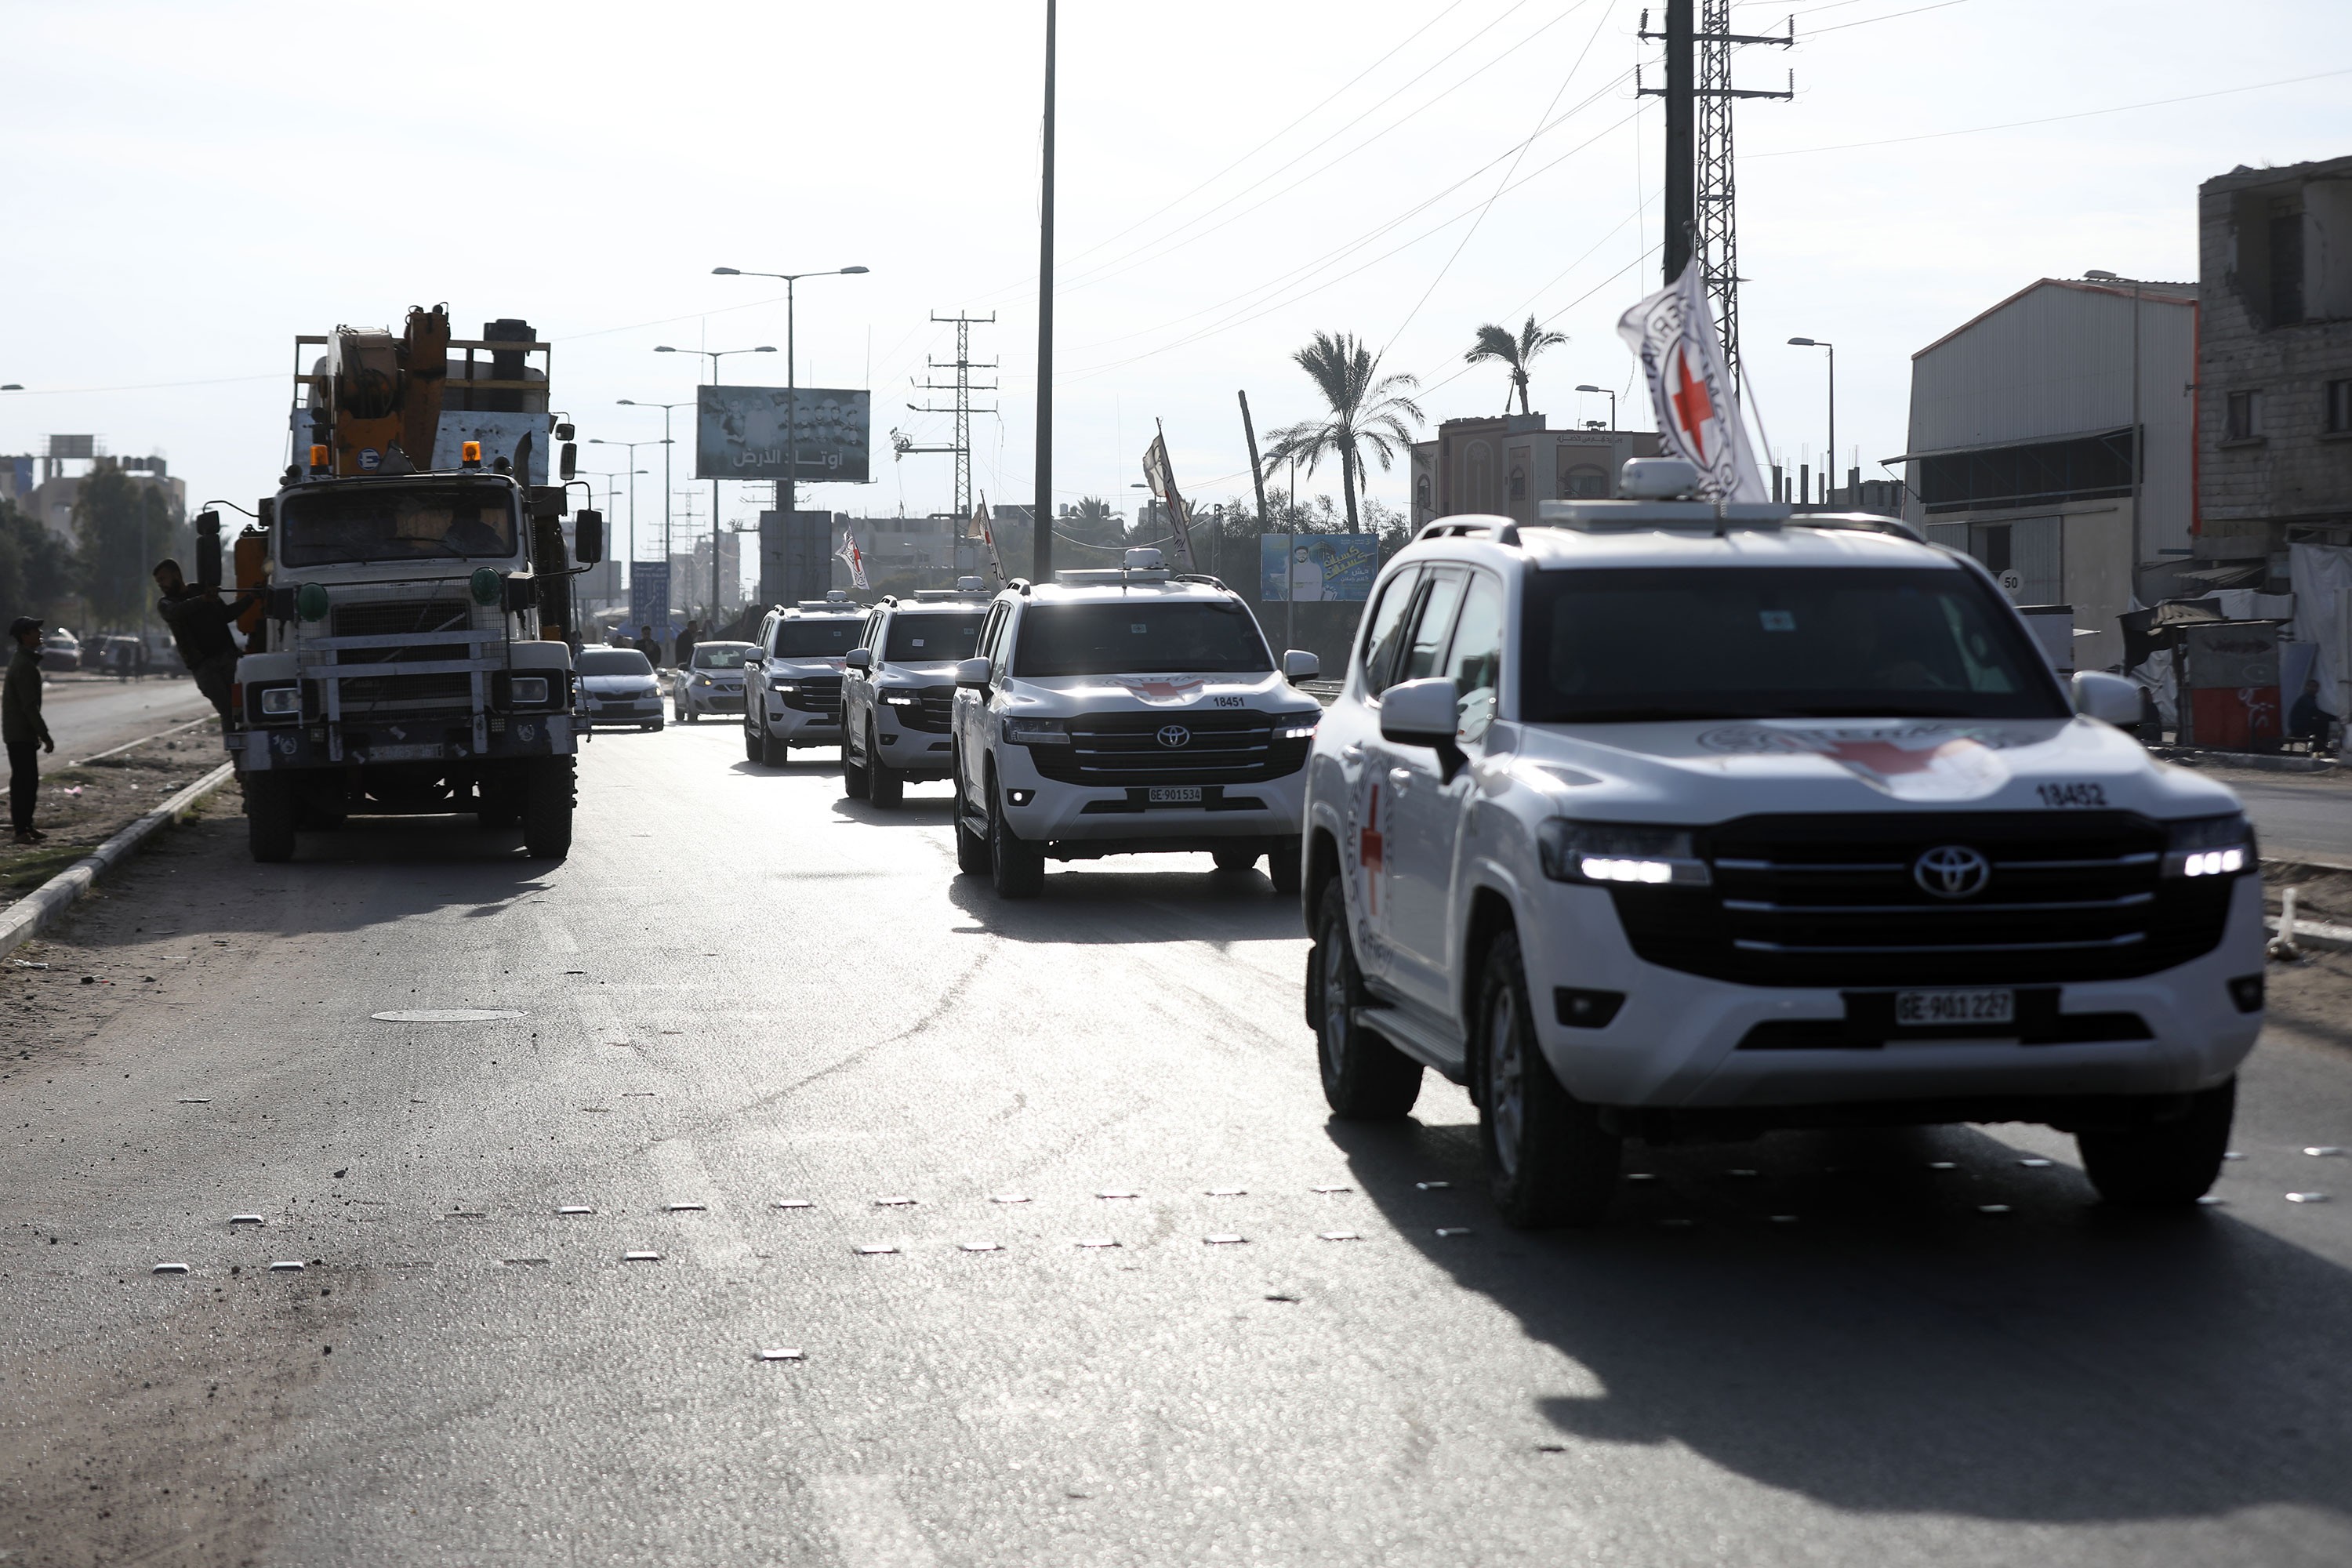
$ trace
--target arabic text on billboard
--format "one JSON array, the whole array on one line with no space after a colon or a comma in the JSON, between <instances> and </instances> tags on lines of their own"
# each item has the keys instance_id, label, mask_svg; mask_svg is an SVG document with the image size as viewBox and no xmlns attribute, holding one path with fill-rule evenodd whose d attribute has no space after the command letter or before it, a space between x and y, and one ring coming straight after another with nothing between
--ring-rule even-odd
<instances>
[{"instance_id":1,"label":"arabic text on billboard","mask_svg":"<svg viewBox=\"0 0 2352 1568\"><path fill-rule=\"evenodd\" d=\"M1261 535L1260 602L1361 602L1366 599L1379 566L1377 536L1370 533L1313 533Z\"/></svg>"},{"instance_id":2,"label":"arabic text on billboard","mask_svg":"<svg viewBox=\"0 0 2352 1568\"><path fill-rule=\"evenodd\" d=\"M670 581L671 569L668 563L660 561L641 561L633 563L631 574L631 611L628 630L632 637L643 626L667 628L669 619Z\"/></svg>"},{"instance_id":3,"label":"arabic text on billboard","mask_svg":"<svg viewBox=\"0 0 2352 1568\"><path fill-rule=\"evenodd\" d=\"M870 395L866 390L803 388L792 393L782 388L726 385L698 388L697 478L772 481L793 477L803 482L868 482ZM789 471L787 446L797 452L797 474Z\"/></svg>"}]
</instances>

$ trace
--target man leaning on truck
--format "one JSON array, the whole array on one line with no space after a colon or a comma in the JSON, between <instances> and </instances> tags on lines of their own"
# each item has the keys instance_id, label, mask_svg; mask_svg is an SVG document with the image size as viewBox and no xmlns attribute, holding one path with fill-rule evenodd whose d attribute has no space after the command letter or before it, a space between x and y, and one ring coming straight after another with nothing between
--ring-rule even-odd
<instances>
[{"instance_id":1,"label":"man leaning on truck","mask_svg":"<svg viewBox=\"0 0 2352 1568\"><path fill-rule=\"evenodd\" d=\"M159 563L152 573L162 593L157 607L197 686L220 714L225 729L231 726L230 700L238 652L229 629L236 617L262 595L257 588L225 605L216 594L187 586L178 562L168 558Z\"/></svg>"}]
</instances>

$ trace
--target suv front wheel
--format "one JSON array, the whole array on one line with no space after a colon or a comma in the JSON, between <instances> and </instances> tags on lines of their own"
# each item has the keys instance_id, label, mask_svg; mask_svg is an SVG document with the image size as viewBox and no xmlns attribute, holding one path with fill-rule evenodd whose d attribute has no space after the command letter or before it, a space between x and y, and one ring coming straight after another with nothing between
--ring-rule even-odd
<instances>
[{"instance_id":1,"label":"suv front wheel","mask_svg":"<svg viewBox=\"0 0 2352 1568\"><path fill-rule=\"evenodd\" d=\"M1616 1186L1622 1140L1603 1131L1594 1110L1574 1100L1555 1078L1538 1044L1517 937L1507 930L1489 947L1481 978L1473 1048L1478 1054L1480 1130L1493 1200L1507 1223L1521 1228L1593 1225L1602 1217Z\"/></svg>"},{"instance_id":2,"label":"suv front wheel","mask_svg":"<svg viewBox=\"0 0 2352 1568\"><path fill-rule=\"evenodd\" d=\"M988 844L993 889L999 897L1010 900L1034 899L1041 893L1045 869L1041 847L1018 837L1002 811L1001 795L992 777L990 784Z\"/></svg>"},{"instance_id":3,"label":"suv front wheel","mask_svg":"<svg viewBox=\"0 0 2352 1568\"><path fill-rule=\"evenodd\" d=\"M1318 909L1315 942L1308 954L1307 995L1310 1018L1317 1031L1321 1078L1327 1102L1334 1115L1344 1120L1397 1120L1408 1115L1418 1097L1423 1071L1422 1065L1356 1020L1355 1010L1369 1001L1349 941L1344 891L1336 879L1324 888Z\"/></svg>"},{"instance_id":4,"label":"suv front wheel","mask_svg":"<svg viewBox=\"0 0 2352 1568\"><path fill-rule=\"evenodd\" d=\"M2105 1202L2131 1206L2155 1207L2189 1205L2209 1190L2219 1174L2233 1120L2235 1079L2190 1096L2184 1115L2128 1130L2083 1130L2075 1134L2085 1173Z\"/></svg>"}]
</instances>

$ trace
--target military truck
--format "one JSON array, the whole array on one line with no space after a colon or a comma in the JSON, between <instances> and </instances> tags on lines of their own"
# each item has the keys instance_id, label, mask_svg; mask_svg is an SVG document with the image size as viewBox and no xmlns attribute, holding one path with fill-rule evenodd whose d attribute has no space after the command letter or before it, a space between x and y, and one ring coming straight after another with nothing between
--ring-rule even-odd
<instances>
[{"instance_id":1,"label":"military truck","mask_svg":"<svg viewBox=\"0 0 2352 1568\"><path fill-rule=\"evenodd\" d=\"M548 412L550 351L521 321L491 321L479 340L452 340L446 307L411 310L402 334L340 327L328 337L298 336L291 446L296 458L236 549L237 585L265 590L246 620L226 744L240 768L254 858L282 862L294 853L299 830L340 827L348 816L473 813L486 829L520 832L530 857L562 859L572 844L578 708L572 576L603 558L602 516L581 509L568 551L563 526L573 460L571 428ZM220 582L217 520L199 518L199 584ZM551 436L562 445L559 483L545 483Z\"/></svg>"}]
</instances>

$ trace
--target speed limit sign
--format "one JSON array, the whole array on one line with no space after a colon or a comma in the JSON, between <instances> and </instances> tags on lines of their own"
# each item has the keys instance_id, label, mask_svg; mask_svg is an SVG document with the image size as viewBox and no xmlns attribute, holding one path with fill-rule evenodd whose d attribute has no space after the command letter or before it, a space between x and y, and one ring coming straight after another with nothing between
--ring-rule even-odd
<instances>
[{"instance_id":1,"label":"speed limit sign","mask_svg":"<svg viewBox=\"0 0 2352 1568\"><path fill-rule=\"evenodd\" d=\"M2022 592L2024 582L2021 574L2012 569L2001 572L1998 576L1998 580L2002 589L2013 597Z\"/></svg>"}]
</instances>

